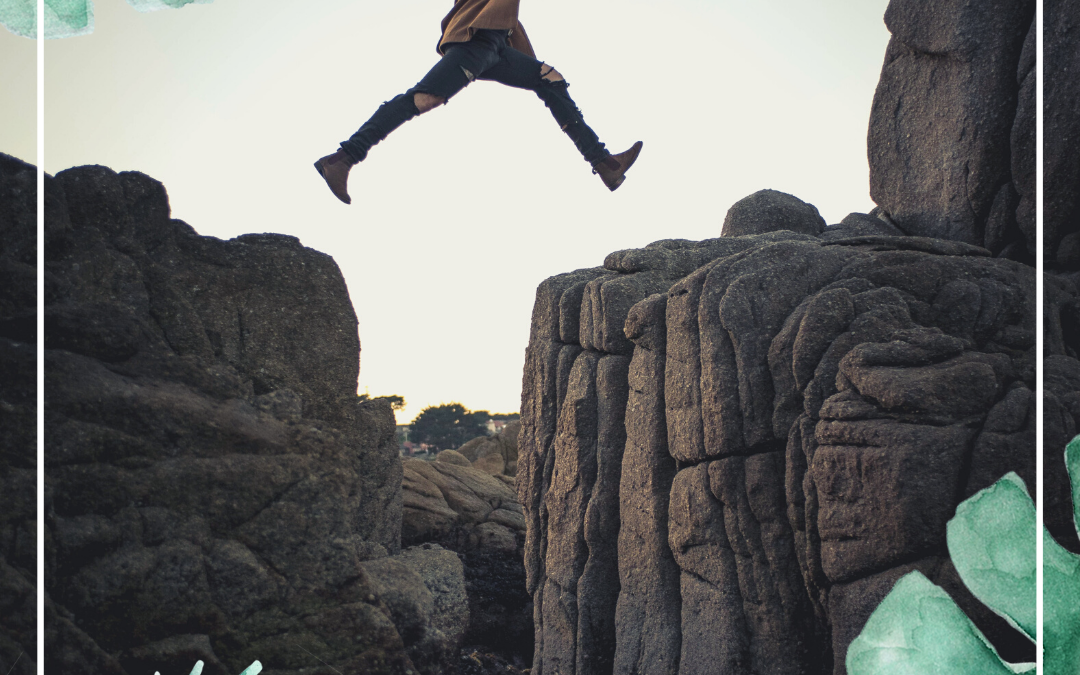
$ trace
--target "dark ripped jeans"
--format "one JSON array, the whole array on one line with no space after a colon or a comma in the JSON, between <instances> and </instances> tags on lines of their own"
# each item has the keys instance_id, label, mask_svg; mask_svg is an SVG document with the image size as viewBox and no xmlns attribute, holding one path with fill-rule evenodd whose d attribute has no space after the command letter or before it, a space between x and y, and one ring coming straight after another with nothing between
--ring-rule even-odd
<instances>
[{"instance_id":1,"label":"dark ripped jeans","mask_svg":"<svg viewBox=\"0 0 1080 675\"><path fill-rule=\"evenodd\" d=\"M609 156L604 145L585 121L568 93L566 81L549 81L540 76L543 63L509 46L507 30L477 30L470 42L447 44L444 56L413 88L383 104L367 122L341 146L355 161L362 161L372 147L401 125L419 114L414 101L415 93L424 93L448 100L475 79L491 80L513 87L533 91L545 103L560 126L571 139L586 161L594 163Z\"/></svg>"}]
</instances>

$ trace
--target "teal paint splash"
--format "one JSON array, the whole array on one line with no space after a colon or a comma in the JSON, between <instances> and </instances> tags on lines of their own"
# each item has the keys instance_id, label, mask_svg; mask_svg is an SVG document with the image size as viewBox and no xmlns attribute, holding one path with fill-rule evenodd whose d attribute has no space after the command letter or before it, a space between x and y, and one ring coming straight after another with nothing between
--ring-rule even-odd
<instances>
[{"instance_id":1,"label":"teal paint splash","mask_svg":"<svg viewBox=\"0 0 1080 675\"><path fill-rule=\"evenodd\" d=\"M45 24L45 38L55 39L85 35L93 32L94 24L93 4L91 0L45 0L44 18ZM35 39L37 34L36 0L0 0L0 24L15 35ZM127 0L129 5L141 12L147 12L170 8L181 8L189 4L209 4L213 0Z\"/></svg>"},{"instance_id":2,"label":"teal paint splash","mask_svg":"<svg viewBox=\"0 0 1080 675\"><path fill-rule=\"evenodd\" d=\"M249 667L242 671L240 675L259 675L263 668L261 664L257 659ZM198 660L189 675L202 675L204 667L204 661ZM160 672L156 672L155 675L160 675Z\"/></svg>"},{"instance_id":3,"label":"teal paint splash","mask_svg":"<svg viewBox=\"0 0 1080 675\"><path fill-rule=\"evenodd\" d=\"M875 610L860 635L850 646L845 660L849 675L870 675L930 673L952 675L1027 673L1035 671L1035 664L1013 664L1003 661L981 632L943 590L915 571L900 579L889 594ZM1034 642L1036 626L1035 545L1036 511L1022 480L1013 472L961 504L947 526L947 547L962 581L980 601L1002 616ZM1043 599L1044 674L1049 675L1077 675L1080 671L1080 558L1061 547L1044 528ZM1071 482L1076 529L1080 537L1080 435L1066 447L1065 459Z\"/></svg>"},{"instance_id":4,"label":"teal paint splash","mask_svg":"<svg viewBox=\"0 0 1080 675\"><path fill-rule=\"evenodd\" d=\"M21 37L36 38L36 0L0 0L0 23L10 32Z\"/></svg>"},{"instance_id":5,"label":"teal paint splash","mask_svg":"<svg viewBox=\"0 0 1080 675\"><path fill-rule=\"evenodd\" d=\"M1043 607L1044 667L1045 675L1075 675L1080 672L1080 557L1062 548L1048 533L1044 531L1044 584ZM1074 511L1074 525L1080 537L1080 435L1072 440L1066 448L1065 461L1070 478Z\"/></svg>"}]
</instances>

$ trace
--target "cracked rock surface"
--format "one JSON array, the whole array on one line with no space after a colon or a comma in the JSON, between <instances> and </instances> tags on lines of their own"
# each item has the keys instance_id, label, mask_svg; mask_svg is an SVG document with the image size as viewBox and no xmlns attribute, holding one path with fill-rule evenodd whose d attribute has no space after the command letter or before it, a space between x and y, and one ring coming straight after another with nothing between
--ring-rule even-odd
<instances>
[{"instance_id":1,"label":"cracked rock surface","mask_svg":"<svg viewBox=\"0 0 1080 675\"><path fill-rule=\"evenodd\" d=\"M1025 640L966 593L947 559L945 524L960 501L1010 471L1018 471L1034 493L1034 269L971 244L888 233L885 221L861 214L816 236L784 230L765 213L752 234L698 242L668 240L609 255L603 266L551 277L537 291L524 375L518 485L527 524L525 554L528 589L534 600L535 646L533 673L844 673L844 653L877 603L902 573L918 568L948 590L1009 659L1024 658Z\"/></svg>"},{"instance_id":2,"label":"cracked rock surface","mask_svg":"<svg viewBox=\"0 0 1080 675\"><path fill-rule=\"evenodd\" d=\"M435 548L400 551L402 466L394 440L395 420L385 401L357 402L359 347L357 323L343 278L333 260L284 235L250 234L228 241L203 236L170 215L164 186L143 174L89 165L47 177L46 263L46 635L49 673L186 673L201 658L208 674L236 674L258 658L268 674L332 672L437 673L457 647L466 611L461 564L455 554Z\"/></svg>"},{"instance_id":3,"label":"cracked rock surface","mask_svg":"<svg viewBox=\"0 0 1080 675\"><path fill-rule=\"evenodd\" d=\"M36 168L17 159L0 153L0 672L23 675L36 673L36 623L36 519L37 408L36 403Z\"/></svg>"},{"instance_id":4,"label":"cracked rock surface","mask_svg":"<svg viewBox=\"0 0 1080 675\"><path fill-rule=\"evenodd\" d=\"M1044 99L1045 154L1044 159L1044 261L1046 272L1044 286L1044 457L1045 477L1044 514L1046 527L1061 545L1074 552L1080 552L1073 522L1069 479L1064 462L1064 446L1080 432L1080 134L1080 118L1074 106L1077 84L1074 78L1047 78ZM1045 3L1044 64L1054 72L1080 67L1080 15L1071 3L1049 0Z\"/></svg>"},{"instance_id":5,"label":"cracked rock surface","mask_svg":"<svg viewBox=\"0 0 1080 675\"><path fill-rule=\"evenodd\" d=\"M871 111L868 138L871 197L906 234L962 241L983 246L995 254L1035 264L1035 63L1037 27L1034 22L1034 0L989 0L977 4L959 0L945 0L929 5L918 0L890 0L884 19L891 34ZM1059 85L1062 95L1076 84Z\"/></svg>"}]
</instances>

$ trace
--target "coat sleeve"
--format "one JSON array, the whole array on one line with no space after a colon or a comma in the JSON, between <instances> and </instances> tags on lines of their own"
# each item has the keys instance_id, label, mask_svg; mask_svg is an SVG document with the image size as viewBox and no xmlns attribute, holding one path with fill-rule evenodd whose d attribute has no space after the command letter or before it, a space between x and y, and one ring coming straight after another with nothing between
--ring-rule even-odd
<instances>
[{"instance_id":1,"label":"coat sleeve","mask_svg":"<svg viewBox=\"0 0 1080 675\"><path fill-rule=\"evenodd\" d=\"M509 41L510 46L519 51L535 59L536 55L526 32L522 24L518 22L511 35Z\"/></svg>"}]
</instances>

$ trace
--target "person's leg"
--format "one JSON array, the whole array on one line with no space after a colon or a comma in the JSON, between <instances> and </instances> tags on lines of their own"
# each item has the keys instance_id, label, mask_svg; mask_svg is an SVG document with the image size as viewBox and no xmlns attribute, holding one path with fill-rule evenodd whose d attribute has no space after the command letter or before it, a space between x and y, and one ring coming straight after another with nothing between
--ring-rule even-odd
<instances>
[{"instance_id":1,"label":"person's leg","mask_svg":"<svg viewBox=\"0 0 1080 675\"><path fill-rule=\"evenodd\" d=\"M546 105L560 127L572 141L585 160L594 165L611 156L593 130L586 124L580 111L568 92L568 83L556 69L517 50L509 47L503 51L500 61L482 73L478 78L496 81L509 86L533 91Z\"/></svg>"},{"instance_id":2,"label":"person's leg","mask_svg":"<svg viewBox=\"0 0 1080 675\"><path fill-rule=\"evenodd\" d=\"M371 147L383 140L392 132L407 121L444 103L468 85L475 77L474 73L480 73L499 60L500 43L494 31L478 31L472 41L448 46L445 55L413 88L383 104L368 121L346 141L341 143L341 147L357 162L363 161Z\"/></svg>"},{"instance_id":3,"label":"person's leg","mask_svg":"<svg viewBox=\"0 0 1080 675\"><path fill-rule=\"evenodd\" d=\"M367 122L332 154L315 161L315 167L335 195L346 204L352 203L347 188L348 177L352 166L365 159L370 148L381 141L405 122L444 103L475 79L474 73L481 72L499 60L499 53L505 45L505 35L494 31L479 31L472 41L447 46L445 54L418 84L405 93L385 102Z\"/></svg>"}]
</instances>

